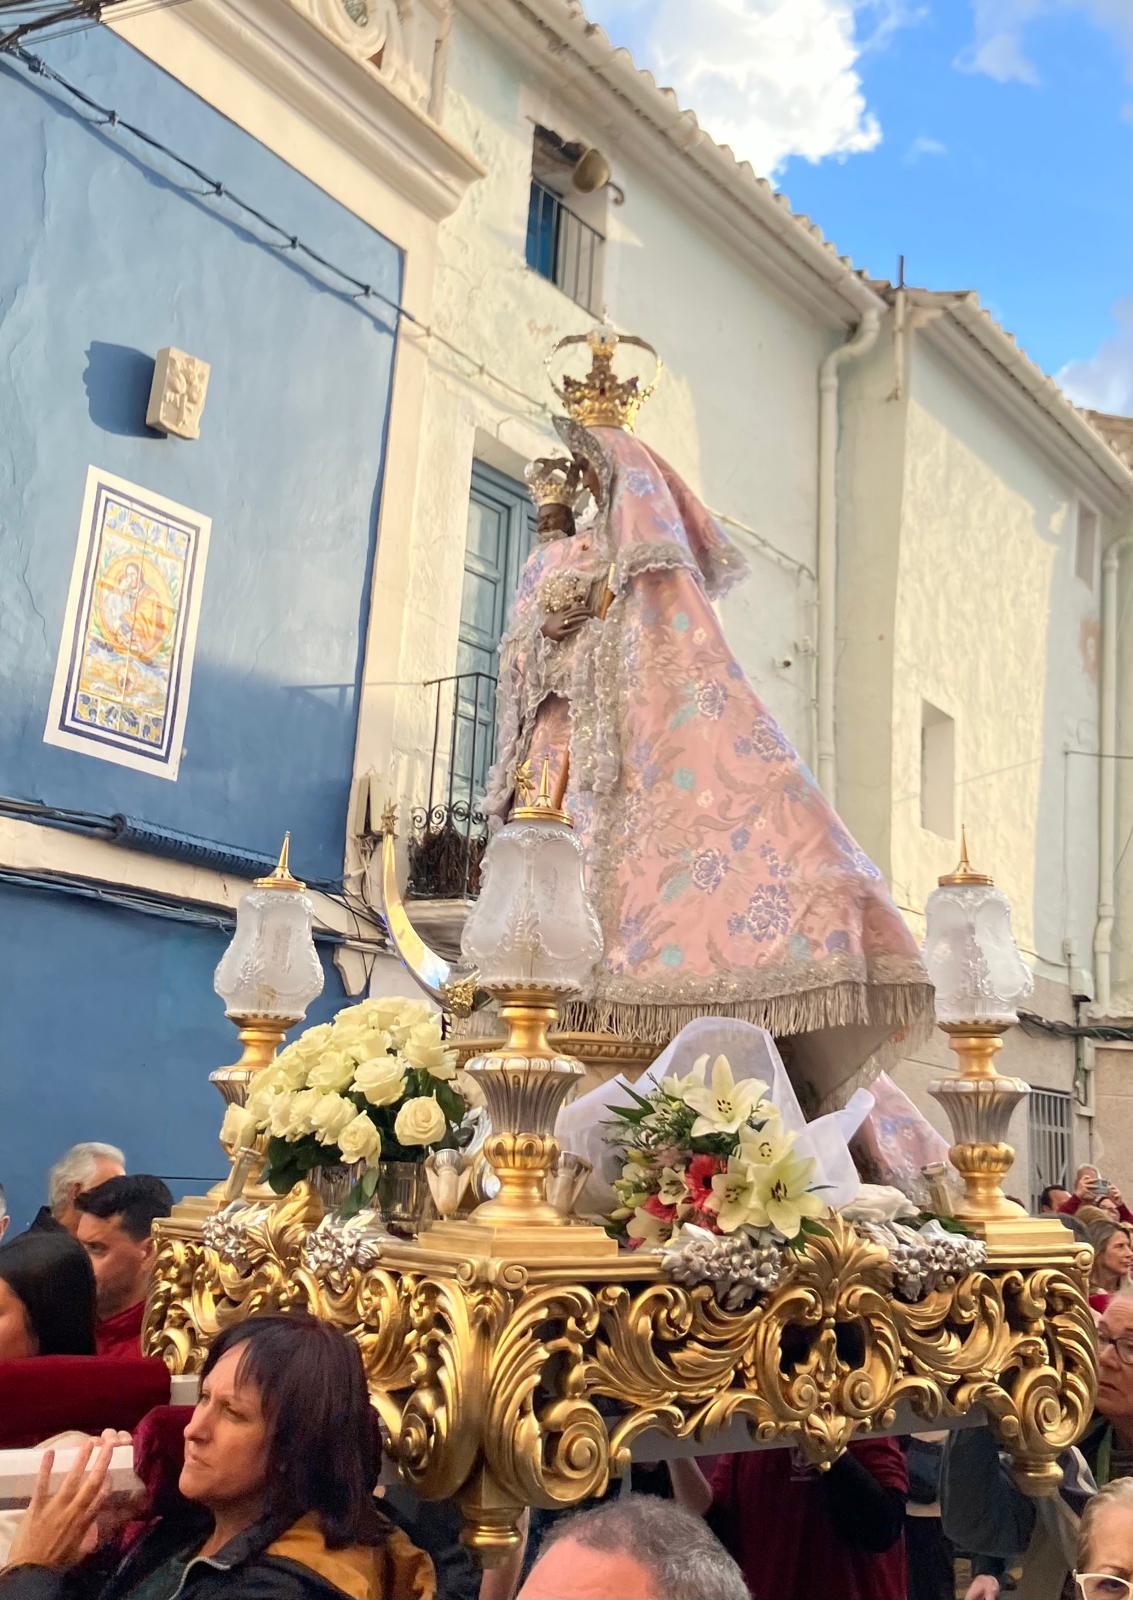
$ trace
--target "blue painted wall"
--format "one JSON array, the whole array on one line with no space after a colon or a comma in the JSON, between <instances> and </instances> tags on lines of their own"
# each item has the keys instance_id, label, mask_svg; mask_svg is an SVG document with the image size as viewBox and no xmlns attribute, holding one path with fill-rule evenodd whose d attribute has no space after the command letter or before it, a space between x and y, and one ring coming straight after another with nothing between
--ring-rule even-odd
<instances>
[{"instance_id":1,"label":"blue painted wall","mask_svg":"<svg viewBox=\"0 0 1133 1600\"><path fill-rule=\"evenodd\" d=\"M170 163L96 121L45 80L0 60L0 607L0 793L98 812L126 812L160 825L269 853L290 827L295 865L308 877L340 876L395 336L389 319L336 288ZM125 1144L133 1169L215 1176L218 1102L206 1074L233 1055L234 1036L210 985L223 940L214 933L60 897L0 888L0 1174L20 1215L39 1203L45 1166L74 1138L101 1137ZM176 784L42 743L88 463L211 515L212 531L181 773ZM96 28L36 47L43 59L94 98L164 141L325 255L397 301L402 263L395 247L106 30ZM162 439L143 426L154 354L173 344L213 364L200 440ZM332 972L320 1013L344 997Z\"/></svg>"},{"instance_id":2,"label":"blue painted wall","mask_svg":"<svg viewBox=\"0 0 1133 1600\"><path fill-rule=\"evenodd\" d=\"M117 1144L124 1150L130 1170L166 1176L175 1194L202 1193L228 1169L217 1139L223 1105L207 1074L238 1056L237 1037L212 989L212 973L226 945L225 934L62 895L0 886L0 968L7 997L0 1005L4 1025L0 1077L0 1179L6 1187L13 1228L23 1227L46 1198L46 1169L72 1143L92 1138ZM326 987L307 1015L309 1025L326 1019L345 1001L336 970L324 956Z\"/></svg>"},{"instance_id":3,"label":"blue painted wall","mask_svg":"<svg viewBox=\"0 0 1133 1600\"><path fill-rule=\"evenodd\" d=\"M354 751L355 695L394 346L389 325L305 272L291 253L255 242L231 211L159 156L142 159L137 141L94 126L43 80L0 62L0 373L0 664L0 791L103 811L125 811L181 830L270 851L289 826L304 871L325 878L341 874L345 799ZM88 464L95 464L212 516L213 523L182 769L176 784L42 743ZM42 57L98 101L117 109L349 270L397 300L401 258L393 246L107 31L93 29L42 46ZM143 426L153 354L173 344L213 363L200 441L162 439Z\"/></svg>"}]
</instances>

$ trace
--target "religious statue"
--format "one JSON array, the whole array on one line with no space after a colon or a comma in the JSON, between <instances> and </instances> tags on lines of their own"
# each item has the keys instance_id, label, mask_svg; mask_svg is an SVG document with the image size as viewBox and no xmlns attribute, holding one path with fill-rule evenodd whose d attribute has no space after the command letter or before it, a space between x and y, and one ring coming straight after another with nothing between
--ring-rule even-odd
<instances>
[{"instance_id":1,"label":"religious statue","mask_svg":"<svg viewBox=\"0 0 1133 1600\"><path fill-rule=\"evenodd\" d=\"M631 432L636 413L652 390L612 370L618 343L650 346L600 329L586 337L592 362L586 378L566 377L558 391L569 415L555 424L572 455L533 462L526 476L538 510L538 543L526 564L500 649L497 758L483 803L491 826L500 826L511 808L517 771L569 776L566 802L583 845L588 883L601 923L606 949L592 997L567 1009L562 1026L665 1045L687 1021L707 1013L744 1018L768 1029L794 1058L794 1075L821 1100L850 1081L873 1052L932 1024L932 991L910 933L890 899L879 871L851 837L735 660L712 603L747 575L744 560L680 476Z\"/></svg>"}]
</instances>

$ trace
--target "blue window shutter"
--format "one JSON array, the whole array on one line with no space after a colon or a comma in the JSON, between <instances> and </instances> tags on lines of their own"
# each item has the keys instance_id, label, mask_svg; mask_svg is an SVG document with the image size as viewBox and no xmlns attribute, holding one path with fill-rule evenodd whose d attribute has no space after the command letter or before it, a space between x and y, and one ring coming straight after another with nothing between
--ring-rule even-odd
<instances>
[{"instance_id":1,"label":"blue window shutter","mask_svg":"<svg viewBox=\"0 0 1133 1600\"><path fill-rule=\"evenodd\" d=\"M481 794L494 751L495 713L495 681L498 670L497 651L509 608L534 538L535 516L525 485L478 461L472 467L457 664L461 678L455 716L453 764L455 794Z\"/></svg>"}]
</instances>

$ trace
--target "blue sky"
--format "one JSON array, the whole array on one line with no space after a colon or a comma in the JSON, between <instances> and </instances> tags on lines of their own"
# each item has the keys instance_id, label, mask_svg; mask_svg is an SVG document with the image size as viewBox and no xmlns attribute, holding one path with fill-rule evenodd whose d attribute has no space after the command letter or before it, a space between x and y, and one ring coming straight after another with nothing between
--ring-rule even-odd
<instances>
[{"instance_id":1,"label":"blue sky","mask_svg":"<svg viewBox=\"0 0 1133 1600\"><path fill-rule=\"evenodd\" d=\"M1061 379L1078 402L1133 413L1133 0L587 0L587 12L696 111L706 129L768 176L858 265L875 275L894 278L903 251L908 282L931 288L973 289L1039 365Z\"/></svg>"}]
</instances>

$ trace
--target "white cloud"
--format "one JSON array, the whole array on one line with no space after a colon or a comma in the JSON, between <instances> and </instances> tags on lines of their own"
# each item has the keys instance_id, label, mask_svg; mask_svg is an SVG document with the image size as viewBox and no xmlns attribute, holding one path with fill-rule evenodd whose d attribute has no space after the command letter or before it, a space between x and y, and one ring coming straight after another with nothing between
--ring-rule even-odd
<instances>
[{"instance_id":1,"label":"white cloud","mask_svg":"<svg viewBox=\"0 0 1133 1600\"><path fill-rule=\"evenodd\" d=\"M708 133L764 175L771 175L792 155L816 161L829 156L843 157L874 148L883 136L876 116L868 109L856 63L864 51L882 48L896 29L920 19L924 8L911 0L693 0L589 0L586 11L618 41L631 45L639 65L648 67L661 83L674 87L682 104L695 112Z\"/></svg>"},{"instance_id":2,"label":"white cloud","mask_svg":"<svg viewBox=\"0 0 1133 1600\"><path fill-rule=\"evenodd\" d=\"M915 138L908 147L903 158L903 164L908 165L914 165L924 158L944 156L948 153L948 147L938 139L922 135Z\"/></svg>"},{"instance_id":3,"label":"white cloud","mask_svg":"<svg viewBox=\"0 0 1133 1600\"><path fill-rule=\"evenodd\" d=\"M1096 26L1116 36L1126 52L1133 76L1133 3L1129 0L972 0L974 35L972 43L957 57L956 64L964 70L985 74L1000 82L1017 81L1032 85L1040 83L1039 71L1025 50L1025 35L1028 25L1041 16L1064 12L1081 12Z\"/></svg>"},{"instance_id":4,"label":"white cloud","mask_svg":"<svg viewBox=\"0 0 1133 1600\"><path fill-rule=\"evenodd\" d=\"M1067 364L1057 375L1057 380L1076 404L1123 415L1133 415L1133 295L1114 306L1114 319L1117 325L1116 332L1103 341L1093 356Z\"/></svg>"}]
</instances>

